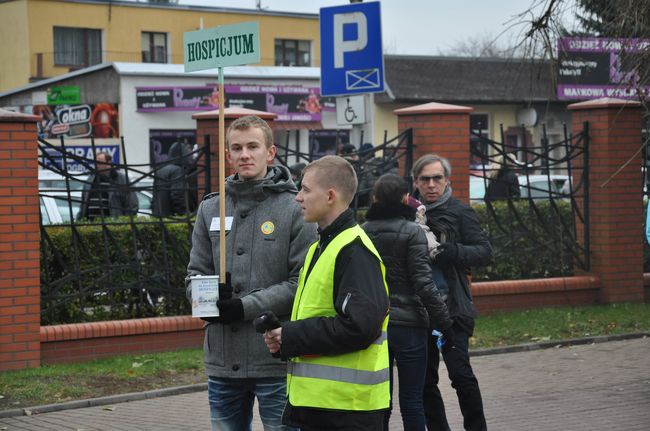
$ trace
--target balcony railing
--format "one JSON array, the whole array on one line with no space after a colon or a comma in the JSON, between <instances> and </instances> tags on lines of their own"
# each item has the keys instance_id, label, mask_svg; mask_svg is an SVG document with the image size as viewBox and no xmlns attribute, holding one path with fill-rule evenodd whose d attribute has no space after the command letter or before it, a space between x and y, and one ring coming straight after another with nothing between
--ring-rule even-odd
<instances>
[{"instance_id":1,"label":"balcony railing","mask_svg":"<svg viewBox=\"0 0 650 431\"><path fill-rule=\"evenodd\" d=\"M67 72L72 71L91 66L99 63L92 63L88 61L80 64L57 64L54 52L43 52L34 54L34 58L31 67L31 76L32 80L38 80L58 75ZM144 57L142 52L101 51L101 62L133 62L142 63ZM184 62L183 54L168 55L165 63L180 64ZM98 57L94 55L88 55L87 58Z\"/></svg>"}]
</instances>

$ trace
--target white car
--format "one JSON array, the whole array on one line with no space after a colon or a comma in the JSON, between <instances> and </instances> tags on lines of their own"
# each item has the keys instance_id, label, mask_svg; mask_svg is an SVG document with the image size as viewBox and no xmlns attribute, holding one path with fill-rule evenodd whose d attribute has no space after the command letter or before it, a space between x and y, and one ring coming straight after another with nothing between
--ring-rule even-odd
<instances>
[{"instance_id":1,"label":"white car","mask_svg":"<svg viewBox=\"0 0 650 431\"><path fill-rule=\"evenodd\" d=\"M523 199L531 198L536 200L541 199L548 199L550 194L554 198L563 198L567 197L569 188L569 177L565 175L551 174L550 176L537 174L535 175L518 175L518 180L520 187L520 197ZM486 187L490 180L482 177L470 176L470 202L481 202L484 200Z\"/></svg>"},{"instance_id":2,"label":"white car","mask_svg":"<svg viewBox=\"0 0 650 431\"><path fill-rule=\"evenodd\" d=\"M68 223L77 216L81 203L81 195L88 174L71 172L66 184L66 177L50 170L42 169L39 172L39 196L42 221L43 225ZM149 216L152 211L152 179L149 177L139 180L136 185L138 189L136 193L139 204L138 216Z\"/></svg>"}]
</instances>

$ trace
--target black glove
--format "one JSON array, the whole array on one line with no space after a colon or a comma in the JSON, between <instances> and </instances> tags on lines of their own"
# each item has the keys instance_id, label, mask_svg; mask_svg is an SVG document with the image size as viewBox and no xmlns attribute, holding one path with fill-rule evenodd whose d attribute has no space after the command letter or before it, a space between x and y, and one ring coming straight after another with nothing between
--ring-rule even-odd
<instances>
[{"instance_id":1,"label":"black glove","mask_svg":"<svg viewBox=\"0 0 650 431\"><path fill-rule=\"evenodd\" d=\"M458 245L454 243L443 243L438 246L439 253L436 258L436 263L445 263L449 264L454 263L458 260Z\"/></svg>"},{"instance_id":2,"label":"black glove","mask_svg":"<svg viewBox=\"0 0 650 431\"><path fill-rule=\"evenodd\" d=\"M241 299L236 298L234 299L221 299L217 301L217 307L219 308L220 316L216 318L218 322L224 324L228 324L243 320L244 316L244 312L243 305Z\"/></svg>"},{"instance_id":3,"label":"black glove","mask_svg":"<svg viewBox=\"0 0 650 431\"><path fill-rule=\"evenodd\" d=\"M441 330L444 343L442 346L442 353L445 354L451 350L455 348L455 333L452 325L450 327L442 331Z\"/></svg>"}]
</instances>

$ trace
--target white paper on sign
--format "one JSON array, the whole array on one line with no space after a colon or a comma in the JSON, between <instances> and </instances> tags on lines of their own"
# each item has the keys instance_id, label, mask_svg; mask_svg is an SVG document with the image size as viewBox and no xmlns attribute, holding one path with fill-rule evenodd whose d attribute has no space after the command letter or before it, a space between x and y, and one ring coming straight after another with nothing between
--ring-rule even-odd
<instances>
[{"instance_id":1,"label":"white paper on sign","mask_svg":"<svg viewBox=\"0 0 650 431\"><path fill-rule=\"evenodd\" d=\"M209 230L212 231L220 231L220 217L213 217L210 226ZM227 216L225 219L225 229L226 231L230 231L232 226L233 218L232 216Z\"/></svg>"}]
</instances>

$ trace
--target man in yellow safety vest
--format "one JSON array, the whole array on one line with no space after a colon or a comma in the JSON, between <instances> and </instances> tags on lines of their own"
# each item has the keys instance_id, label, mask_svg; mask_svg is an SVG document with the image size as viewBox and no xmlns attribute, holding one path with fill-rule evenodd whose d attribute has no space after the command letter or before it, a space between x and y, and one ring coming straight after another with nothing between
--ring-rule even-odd
<instances>
[{"instance_id":1,"label":"man in yellow safety vest","mask_svg":"<svg viewBox=\"0 0 650 431\"><path fill-rule=\"evenodd\" d=\"M354 169L345 159L335 156L326 156L305 167L300 191L296 198L302 210L305 221L318 223L320 239L310 247L301 271L290 321L281 327L265 333L265 341L271 353L279 353L288 360L288 376L287 383L288 401L283 417L283 424L300 427L304 431L314 430L383 429L384 412L389 406L389 372L386 330L388 322L388 290L385 281L385 268L377 251L371 241L357 223L349 206L356 192L357 180Z\"/></svg>"}]
</instances>

